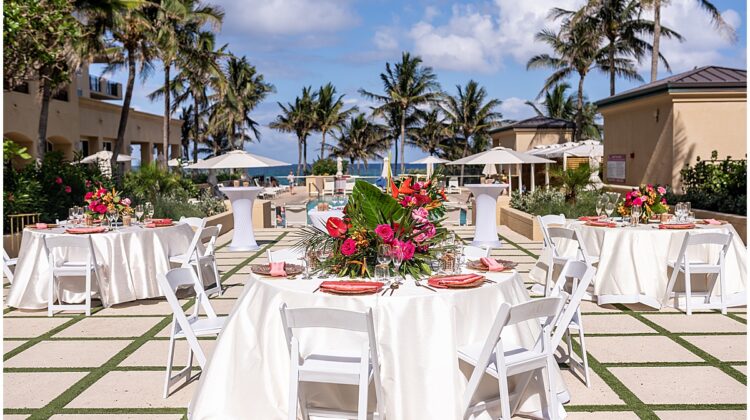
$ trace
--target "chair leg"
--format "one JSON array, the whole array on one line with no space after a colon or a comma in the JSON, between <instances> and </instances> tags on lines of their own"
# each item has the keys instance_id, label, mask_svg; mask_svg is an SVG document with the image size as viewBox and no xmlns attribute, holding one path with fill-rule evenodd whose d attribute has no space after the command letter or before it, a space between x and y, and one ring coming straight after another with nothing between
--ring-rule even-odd
<instances>
[{"instance_id":1,"label":"chair leg","mask_svg":"<svg viewBox=\"0 0 750 420\"><path fill-rule=\"evenodd\" d=\"M721 313L727 315L727 308L726 289L724 275L724 268L722 263L718 276L718 279L720 287L720 291L721 295L720 294Z\"/></svg>"},{"instance_id":2,"label":"chair leg","mask_svg":"<svg viewBox=\"0 0 750 420\"><path fill-rule=\"evenodd\" d=\"M564 360L568 361L569 365L570 365L569 369L572 371L573 367L572 363L573 361L573 357L572 338L569 329L566 329L565 334L567 345L567 350L566 359Z\"/></svg>"},{"instance_id":3,"label":"chair leg","mask_svg":"<svg viewBox=\"0 0 750 420\"><path fill-rule=\"evenodd\" d=\"M554 377L554 367L556 364L552 355L547 358L547 365L545 369L544 368L546 375L544 375L546 388L546 402L549 418L552 420L556 420L558 416L556 387Z\"/></svg>"},{"instance_id":4,"label":"chair leg","mask_svg":"<svg viewBox=\"0 0 750 420\"><path fill-rule=\"evenodd\" d=\"M584 374L584 378L586 386L590 388L590 379L588 361L584 332L583 326L579 318L579 340L581 349L583 365Z\"/></svg>"},{"instance_id":5,"label":"chair leg","mask_svg":"<svg viewBox=\"0 0 750 420\"><path fill-rule=\"evenodd\" d=\"M194 354L192 349L189 345L189 342L188 345L188 358L186 368L185 367L186 372L185 376L187 384L190 381L191 377L191 373L193 364Z\"/></svg>"},{"instance_id":6,"label":"chair leg","mask_svg":"<svg viewBox=\"0 0 750 420\"><path fill-rule=\"evenodd\" d=\"M500 397L501 409L501 419L506 420L511 420L511 410L509 396L509 389L507 377L507 371L504 365L497 364L496 367L498 371L498 381Z\"/></svg>"},{"instance_id":7,"label":"chair leg","mask_svg":"<svg viewBox=\"0 0 750 420\"><path fill-rule=\"evenodd\" d=\"M691 291L691 276L689 266L686 262L684 271L685 293L685 306L687 315L692 315L691 298L692 298Z\"/></svg>"},{"instance_id":8,"label":"chair leg","mask_svg":"<svg viewBox=\"0 0 750 420\"><path fill-rule=\"evenodd\" d=\"M168 352L168 357L167 364L165 381L164 390L164 399L168 398L169 394L169 388L171 380L171 376L173 364L174 349L175 345L175 340L172 333L170 340Z\"/></svg>"},{"instance_id":9,"label":"chair leg","mask_svg":"<svg viewBox=\"0 0 750 420\"><path fill-rule=\"evenodd\" d=\"M85 303L85 312L86 316L90 316L91 314L91 270L88 270L86 274L86 278L85 280L86 282L85 286L86 290Z\"/></svg>"},{"instance_id":10,"label":"chair leg","mask_svg":"<svg viewBox=\"0 0 750 420\"><path fill-rule=\"evenodd\" d=\"M50 276L48 283L48 317L52 317L53 315L54 295L54 290L55 278L54 273L51 273ZM51 266L49 270L52 270Z\"/></svg>"},{"instance_id":11,"label":"chair leg","mask_svg":"<svg viewBox=\"0 0 750 420\"><path fill-rule=\"evenodd\" d=\"M296 371L293 371L290 380L289 397L288 416L288 420L297 420L297 415L299 399L298 398L299 379Z\"/></svg>"},{"instance_id":12,"label":"chair leg","mask_svg":"<svg viewBox=\"0 0 750 420\"><path fill-rule=\"evenodd\" d=\"M368 375L360 375L360 381L358 389L359 394L358 397L358 413L357 420L367 420L368 404L369 383L369 379Z\"/></svg>"}]
</instances>

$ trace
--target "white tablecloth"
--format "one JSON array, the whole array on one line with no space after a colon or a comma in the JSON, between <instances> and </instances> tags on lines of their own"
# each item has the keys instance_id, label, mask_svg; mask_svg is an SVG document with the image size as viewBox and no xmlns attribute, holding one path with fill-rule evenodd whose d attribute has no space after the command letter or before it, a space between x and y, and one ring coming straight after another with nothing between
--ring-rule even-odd
<instances>
[{"instance_id":1,"label":"white tablecloth","mask_svg":"<svg viewBox=\"0 0 750 420\"><path fill-rule=\"evenodd\" d=\"M671 272L666 263L676 260L687 230L660 230L657 225L640 225L636 227L609 228L588 226L578 221L567 221L566 226L576 229L591 254L600 258L594 283L594 293L599 304L618 303L640 303L656 308L661 308ZM689 231L694 233L709 232L733 232L734 238L725 261L725 273L726 289L730 305L746 305L746 248L738 234L730 224L718 226L701 226ZM716 261L718 257L718 246L692 246L689 256L690 261ZM548 250L543 250L538 262L529 275L536 281L544 285L546 261L549 255ZM706 281L695 275L693 282L693 290L706 290ZM575 244L562 244L563 255L575 256ZM681 276L674 290L683 290ZM718 297L720 293L718 284L713 293Z\"/></svg>"},{"instance_id":2,"label":"white tablecloth","mask_svg":"<svg viewBox=\"0 0 750 420\"><path fill-rule=\"evenodd\" d=\"M313 291L321 281L259 279L252 275L217 342L189 409L190 419L286 419L288 402L289 355L283 332L279 308L283 302L290 307L326 307L362 311L373 308L387 418L394 420L433 419L459 419L462 396L472 368L457 359L456 346L485 340L500 304L504 302L516 304L530 300L517 273L493 273L489 277L498 282L475 289L431 291L417 287L409 280L391 296L337 296ZM356 410L357 388L325 384L303 384L310 406ZM301 352L307 354L321 347L335 352L360 351L359 338L348 332L317 329L303 331ZM503 334L504 341L530 345L539 326L527 323L506 329ZM521 410L539 416L542 405L538 390L542 382L534 380L528 389ZM486 375L479 396L496 396L498 392L497 380ZM558 398L565 402L568 396L565 385L557 375ZM370 386L369 410L375 407L374 386ZM478 414L477 418L491 418L487 412ZM491 413L497 419L500 411ZM558 411L564 416L561 404Z\"/></svg>"},{"instance_id":3,"label":"white tablecloth","mask_svg":"<svg viewBox=\"0 0 750 420\"><path fill-rule=\"evenodd\" d=\"M104 266L99 272L102 277L98 285L98 295L105 307L119 303L162 296L156 278L157 274L164 274L170 269L169 256L184 253L195 233L188 224L179 224L174 226L155 228L128 227L109 232L90 235L96 255L97 262ZM48 273L49 267L43 241L44 235L57 235L64 234L64 228L56 228L47 230L26 229L24 231L13 283L6 301L8 306L24 309L41 309L47 307ZM67 278L62 282L63 300L69 303L82 302L84 298L83 279ZM69 260L82 260L81 251L66 251L65 258ZM95 276L92 280L92 287L97 287Z\"/></svg>"},{"instance_id":4,"label":"white tablecloth","mask_svg":"<svg viewBox=\"0 0 750 420\"><path fill-rule=\"evenodd\" d=\"M326 231L326 223L329 217L337 217L341 218L345 215L342 210L332 209L330 210L320 211L316 209L312 209L308 211L308 215L310 219L312 225L316 227L321 230Z\"/></svg>"}]
</instances>

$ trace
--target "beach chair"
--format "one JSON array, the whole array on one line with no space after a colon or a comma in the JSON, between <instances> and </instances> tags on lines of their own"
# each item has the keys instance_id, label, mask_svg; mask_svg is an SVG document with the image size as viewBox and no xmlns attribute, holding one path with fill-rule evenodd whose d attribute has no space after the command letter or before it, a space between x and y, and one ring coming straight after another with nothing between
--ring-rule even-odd
<instances>
[{"instance_id":1,"label":"beach chair","mask_svg":"<svg viewBox=\"0 0 750 420\"><path fill-rule=\"evenodd\" d=\"M446 193L453 194L460 194L462 190L461 189L459 185L458 179L454 177L451 177L448 182L448 186L446 189Z\"/></svg>"},{"instance_id":2,"label":"beach chair","mask_svg":"<svg viewBox=\"0 0 750 420\"><path fill-rule=\"evenodd\" d=\"M285 227L300 226L307 226L307 202L302 204L286 205L285 210L286 220Z\"/></svg>"},{"instance_id":3,"label":"beach chair","mask_svg":"<svg viewBox=\"0 0 750 420\"><path fill-rule=\"evenodd\" d=\"M333 180L324 180L323 196L324 195L334 195L335 191L335 184Z\"/></svg>"}]
</instances>

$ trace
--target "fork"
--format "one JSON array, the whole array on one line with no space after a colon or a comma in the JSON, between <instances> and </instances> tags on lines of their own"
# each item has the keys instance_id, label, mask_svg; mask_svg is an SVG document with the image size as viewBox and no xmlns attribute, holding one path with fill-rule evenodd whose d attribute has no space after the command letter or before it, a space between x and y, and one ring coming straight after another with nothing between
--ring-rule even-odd
<instances>
[{"instance_id":1,"label":"fork","mask_svg":"<svg viewBox=\"0 0 750 420\"><path fill-rule=\"evenodd\" d=\"M436 292L436 290L431 287L421 284L420 281L415 279L415 283L418 287L422 287L425 288L434 292Z\"/></svg>"}]
</instances>

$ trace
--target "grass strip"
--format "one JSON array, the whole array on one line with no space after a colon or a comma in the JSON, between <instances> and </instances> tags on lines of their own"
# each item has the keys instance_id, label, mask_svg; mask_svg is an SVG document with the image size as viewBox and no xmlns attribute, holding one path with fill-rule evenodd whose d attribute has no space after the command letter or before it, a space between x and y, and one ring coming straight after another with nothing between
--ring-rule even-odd
<instances>
[{"instance_id":1,"label":"grass strip","mask_svg":"<svg viewBox=\"0 0 750 420\"><path fill-rule=\"evenodd\" d=\"M743 324L747 325L747 320L742 318L737 315L737 313L727 312L728 313L724 315L730 318Z\"/></svg>"},{"instance_id":2,"label":"grass strip","mask_svg":"<svg viewBox=\"0 0 750 420\"><path fill-rule=\"evenodd\" d=\"M80 321L86 318L86 314L80 314L77 316L72 318L68 321L36 337L32 338L21 345L11 350L3 355L3 361L6 361L16 355L42 341L47 339ZM92 315L102 309L101 307L92 309Z\"/></svg>"},{"instance_id":3,"label":"grass strip","mask_svg":"<svg viewBox=\"0 0 750 420\"><path fill-rule=\"evenodd\" d=\"M290 232L284 232L279 236L270 242L260 249L255 253L241 262L233 268L224 273L221 277L221 280L224 281L233 275L256 258L262 255L269 249L278 242L286 236Z\"/></svg>"}]
</instances>

